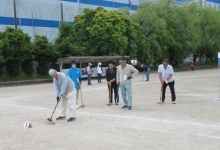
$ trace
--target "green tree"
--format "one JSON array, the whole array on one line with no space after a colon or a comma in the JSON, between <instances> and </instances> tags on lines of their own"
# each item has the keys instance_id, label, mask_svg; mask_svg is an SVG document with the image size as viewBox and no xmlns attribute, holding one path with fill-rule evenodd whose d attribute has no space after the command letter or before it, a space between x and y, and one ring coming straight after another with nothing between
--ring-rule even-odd
<instances>
[{"instance_id":1,"label":"green tree","mask_svg":"<svg viewBox=\"0 0 220 150\"><path fill-rule=\"evenodd\" d=\"M85 55L93 55L97 56L112 55L129 55L133 58L137 58L137 54L140 49L145 55L142 56L143 59L147 59L150 57L148 48L145 43L147 43L145 38L143 38L144 34L141 30L139 25L131 20L128 16L119 11L109 11L99 7L94 10L92 9L84 9L83 14L78 15L75 17L74 32L74 37L75 45L79 51L83 51Z\"/></svg>"},{"instance_id":2,"label":"green tree","mask_svg":"<svg viewBox=\"0 0 220 150\"><path fill-rule=\"evenodd\" d=\"M171 45L175 42L173 38L168 30L168 26L165 19L160 16L161 14L165 14L166 9L163 8L159 3L143 2L137 12L131 15L131 19L140 24L141 26L142 32L145 33L145 37L149 43L150 50L152 57L152 61L156 63L161 61L164 57L168 57L169 54L167 52L168 50L170 45Z\"/></svg>"},{"instance_id":3,"label":"green tree","mask_svg":"<svg viewBox=\"0 0 220 150\"><path fill-rule=\"evenodd\" d=\"M213 58L217 56L217 53L220 49L220 45L219 41L220 37L220 25L219 27L220 21L220 12L215 10L214 9L210 7L202 8L198 15L201 21L201 25L200 27L202 32L201 39L201 43L198 47L197 51L195 52L194 53L194 61L199 55L200 57L205 56L206 58L206 63L208 58L209 59L214 62Z\"/></svg>"},{"instance_id":4,"label":"green tree","mask_svg":"<svg viewBox=\"0 0 220 150\"><path fill-rule=\"evenodd\" d=\"M4 73L4 68L5 64L3 63L5 63L4 59L5 61L3 54L4 41L3 37L3 33L1 31L0 34L0 75L1 77Z\"/></svg>"},{"instance_id":5,"label":"green tree","mask_svg":"<svg viewBox=\"0 0 220 150\"><path fill-rule=\"evenodd\" d=\"M25 56L28 48L28 45L30 45L30 39L31 39L27 34L23 33L23 31L19 29L10 28L8 27L2 34L4 46L0 49L4 49L3 50L2 52L5 59L4 62L8 62L4 64L6 65L5 66L6 74L11 77L18 76L21 70L21 64L25 59L24 54Z\"/></svg>"},{"instance_id":6,"label":"green tree","mask_svg":"<svg viewBox=\"0 0 220 150\"><path fill-rule=\"evenodd\" d=\"M175 6L171 8L170 12L167 17L167 23L169 27L168 29L170 33L175 40L175 44L170 46L168 51L170 55L169 59L174 62L172 64L177 65L182 62L184 58L185 58L192 52L194 52L201 43L201 38L200 21L198 17L198 13L197 13L194 8L194 13L191 8L190 10L190 5L188 4L185 5L180 7L181 6ZM193 3L191 7L196 8L197 3Z\"/></svg>"},{"instance_id":7,"label":"green tree","mask_svg":"<svg viewBox=\"0 0 220 150\"><path fill-rule=\"evenodd\" d=\"M161 62L162 59L167 58L171 61L173 65L178 65L186 57L192 52L194 52L201 43L201 31L199 27L200 23L197 12L192 10L198 6L194 3L190 5L189 4L180 6L176 4L174 0L159 0L155 2L143 2L140 6L137 12L130 17L135 21L141 25L142 30L146 35L147 40L149 43L154 62Z\"/></svg>"},{"instance_id":8,"label":"green tree","mask_svg":"<svg viewBox=\"0 0 220 150\"><path fill-rule=\"evenodd\" d=\"M72 25L68 23L62 23L59 28L59 35L57 39L56 38L55 43L57 51L59 51L60 55L60 57L67 57L73 55L80 55L84 52L80 51L77 51L79 50L75 47L74 46L75 41L74 40L74 36L73 25Z\"/></svg>"},{"instance_id":9,"label":"green tree","mask_svg":"<svg viewBox=\"0 0 220 150\"><path fill-rule=\"evenodd\" d=\"M33 43L34 45L34 49L35 61L36 61L38 65L37 66L37 73L40 75L44 75L48 74L48 71L51 66L51 64L55 63L54 61L59 55L59 54L55 49L53 45L48 41L47 37L43 36L36 35Z\"/></svg>"},{"instance_id":10,"label":"green tree","mask_svg":"<svg viewBox=\"0 0 220 150\"><path fill-rule=\"evenodd\" d=\"M34 74L34 48L32 43L27 43L27 44L23 50L23 61L21 62L21 66L22 70L26 75L31 76Z\"/></svg>"}]
</instances>

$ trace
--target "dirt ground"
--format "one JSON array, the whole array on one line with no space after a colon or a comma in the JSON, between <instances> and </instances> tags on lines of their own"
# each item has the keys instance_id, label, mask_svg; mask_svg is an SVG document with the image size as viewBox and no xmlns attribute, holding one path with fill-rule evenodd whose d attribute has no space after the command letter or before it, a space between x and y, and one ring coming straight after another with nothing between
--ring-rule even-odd
<instances>
[{"instance_id":1,"label":"dirt ground","mask_svg":"<svg viewBox=\"0 0 220 150\"><path fill-rule=\"evenodd\" d=\"M166 103L163 105L157 105L160 95L160 85L157 73L151 73L149 82L141 82L143 74L139 75L132 80L133 90L133 110L121 109L123 102L120 96L120 105L107 106L108 98L108 92L106 83L98 84L96 79L92 80L92 86L88 86L84 80L82 85L83 99L86 106L77 110L77 118L74 122L60 121L56 121L55 125L46 124L46 119L51 116L56 100L52 84L45 84L22 86L0 88L0 113L0 150L91 150L187 150L220 150L220 103L218 102L220 82L220 72L216 69L209 69L207 70L200 70L193 72L179 72L175 73L175 87L177 96L176 105L171 104L171 95L168 87L166 94ZM23 128L24 121L30 121L34 128L27 129ZM54 115L54 118L58 117L60 108L58 107ZM69 110L66 117L69 118Z\"/></svg>"}]
</instances>

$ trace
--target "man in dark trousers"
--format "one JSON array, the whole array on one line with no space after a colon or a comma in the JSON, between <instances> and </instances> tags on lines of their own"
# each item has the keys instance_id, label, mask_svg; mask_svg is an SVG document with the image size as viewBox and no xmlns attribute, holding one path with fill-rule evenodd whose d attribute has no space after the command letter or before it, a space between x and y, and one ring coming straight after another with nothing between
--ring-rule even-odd
<instances>
[{"instance_id":1,"label":"man in dark trousers","mask_svg":"<svg viewBox=\"0 0 220 150\"><path fill-rule=\"evenodd\" d=\"M114 94L115 104L118 105L119 101L118 90L118 86L116 80L117 82L116 77L117 68L114 66L114 62L111 60L109 60L108 63L109 68L106 69L106 79L108 84L109 96L109 103L106 105L111 106L112 104L112 94L114 89Z\"/></svg>"},{"instance_id":2,"label":"man in dark trousers","mask_svg":"<svg viewBox=\"0 0 220 150\"><path fill-rule=\"evenodd\" d=\"M144 70L144 72L146 75L146 81L149 81L150 69L147 65L141 64L141 66Z\"/></svg>"},{"instance_id":3,"label":"man in dark trousers","mask_svg":"<svg viewBox=\"0 0 220 150\"><path fill-rule=\"evenodd\" d=\"M175 84L174 77L174 72L173 68L169 63L168 59L164 59L162 62L162 64L158 66L159 79L161 83L162 87L161 86L162 90L162 100L158 102L158 104L162 104L165 103L165 94L167 85L169 86L172 97L172 104L176 104L176 98L174 84Z\"/></svg>"}]
</instances>

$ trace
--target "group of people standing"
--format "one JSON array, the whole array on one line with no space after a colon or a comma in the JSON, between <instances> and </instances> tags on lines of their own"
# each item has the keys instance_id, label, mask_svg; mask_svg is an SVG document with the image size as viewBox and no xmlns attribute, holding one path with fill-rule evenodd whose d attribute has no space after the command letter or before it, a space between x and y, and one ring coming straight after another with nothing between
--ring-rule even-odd
<instances>
[{"instance_id":1,"label":"group of people standing","mask_svg":"<svg viewBox=\"0 0 220 150\"><path fill-rule=\"evenodd\" d=\"M56 95L57 102L61 101L61 109L59 117L55 120L62 120L66 118L66 114L67 102L70 109L70 118L66 121L70 122L76 119L76 109L79 108L78 101L79 95L79 91L81 87L82 74L79 68L76 67L76 62L73 60L71 63L71 67L66 74L62 72L58 72L54 69L49 69L49 75L53 78L53 82ZM119 88L120 86L122 98L124 103L122 109L126 109L131 110L132 108L132 91L131 80L140 72L136 68L131 65L127 64L126 57L121 57L119 61L120 65L115 67L113 59L108 61L108 67L106 70L106 79L109 92L109 101L106 105L111 106L113 103L113 90L114 92L114 101L117 106L119 102ZM176 99L174 87L174 75L173 77L174 72L172 66L168 64L168 60L164 60L162 65L158 67L159 78L161 83L163 86L163 93L161 103L165 103L165 93L167 85L169 85L171 91L173 104L175 104L175 99ZM91 66L93 64L89 63L87 68L88 80L88 85L91 85L91 79L92 71ZM146 74L147 81L149 81L149 77L150 69L147 65L140 65L144 70ZM100 74L102 74L101 63L99 63L98 66L98 74ZM101 79L100 75L98 75L98 82L101 83Z\"/></svg>"},{"instance_id":2,"label":"group of people standing","mask_svg":"<svg viewBox=\"0 0 220 150\"><path fill-rule=\"evenodd\" d=\"M92 68L92 63L88 63L88 67L87 65L85 73L87 74L88 80L88 85L92 85L91 82L93 72L94 72ZM101 66L102 64L103 63L99 62L97 67L97 71L98 77L97 75L98 83L102 83L101 80L103 72L103 70Z\"/></svg>"},{"instance_id":3,"label":"group of people standing","mask_svg":"<svg viewBox=\"0 0 220 150\"><path fill-rule=\"evenodd\" d=\"M127 64L126 59L125 57L121 57L121 58L119 61L120 65L117 67L115 67L115 63L113 60L109 60L108 63L108 67L106 70L106 78L109 94L109 101L107 105L110 106L113 104L113 90L114 92L114 101L117 106L119 102L119 86L121 89L122 97L125 105L121 108L128 108L130 111L132 108L132 96L131 83L131 79L138 74L138 70L131 65ZM97 69L98 77L98 83L102 83L101 80L102 75L103 71L101 67L102 63L98 63ZM91 72L91 64L90 62L87 68L88 80L88 85L91 85L91 81L89 72ZM149 74L148 77L149 79Z\"/></svg>"}]
</instances>

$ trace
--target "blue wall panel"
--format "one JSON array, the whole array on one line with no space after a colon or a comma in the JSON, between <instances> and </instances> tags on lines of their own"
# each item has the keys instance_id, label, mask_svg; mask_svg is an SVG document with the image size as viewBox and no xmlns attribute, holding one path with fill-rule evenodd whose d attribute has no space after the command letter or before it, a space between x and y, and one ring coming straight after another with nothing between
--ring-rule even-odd
<instances>
[{"instance_id":1,"label":"blue wall panel","mask_svg":"<svg viewBox=\"0 0 220 150\"><path fill-rule=\"evenodd\" d=\"M220 0L208 0L205 2L209 2L216 3L220 4Z\"/></svg>"},{"instance_id":2,"label":"blue wall panel","mask_svg":"<svg viewBox=\"0 0 220 150\"><path fill-rule=\"evenodd\" d=\"M105 7L112 7L114 6L116 8L127 7L131 9L132 10L137 10L137 5L128 4L116 2L107 1L103 0L80 0L80 3L85 4L100 6ZM73 2L77 2L77 0L59 0L62 1Z\"/></svg>"},{"instance_id":3,"label":"blue wall panel","mask_svg":"<svg viewBox=\"0 0 220 150\"><path fill-rule=\"evenodd\" d=\"M60 23L59 21L51 20L45 20L35 19L21 18L17 18L17 25L26 26L44 27L57 28L58 28ZM14 25L14 18L12 17L8 17L0 16L0 24L5 25ZM68 22L72 24L74 23L72 22Z\"/></svg>"},{"instance_id":4,"label":"blue wall panel","mask_svg":"<svg viewBox=\"0 0 220 150\"><path fill-rule=\"evenodd\" d=\"M43 27L58 28L59 26L59 21L57 20L48 20L40 19L22 18L17 18L17 24L21 26L28 26ZM80 3L83 4L98 6L106 7L110 7L110 8L114 6L114 8L116 8L127 7L131 9L129 10L137 10L138 5L127 4L123 3L115 2L114 3L110 1L100 0L80 0ZM12 17L4 16L0 16L0 25L14 25L14 18ZM68 2L77 3L77 0L61 0L59 1ZM68 22L71 23L73 24L73 22Z\"/></svg>"}]
</instances>

